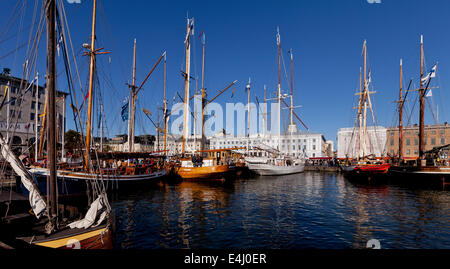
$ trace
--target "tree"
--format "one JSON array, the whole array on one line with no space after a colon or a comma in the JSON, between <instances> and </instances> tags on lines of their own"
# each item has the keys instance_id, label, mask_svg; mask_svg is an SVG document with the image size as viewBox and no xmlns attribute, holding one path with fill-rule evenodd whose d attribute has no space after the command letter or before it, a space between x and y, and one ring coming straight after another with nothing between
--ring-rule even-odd
<instances>
[{"instance_id":1,"label":"tree","mask_svg":"<svg viewBox=\"0 0 450 269\"><path fill-rule=\"evenodd\" d=\"M73 130L68 130L65 134L65 149L72 154L75 155L76 152L78 152L81 146L81 137L80 133Z\"/></svg>"}]
</instances>

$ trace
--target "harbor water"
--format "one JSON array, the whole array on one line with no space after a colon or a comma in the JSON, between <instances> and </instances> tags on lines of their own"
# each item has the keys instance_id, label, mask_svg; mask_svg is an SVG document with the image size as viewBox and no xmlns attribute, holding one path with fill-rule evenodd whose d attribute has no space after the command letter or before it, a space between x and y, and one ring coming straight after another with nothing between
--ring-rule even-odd
<instances>
[{"instance_id":1,"label":"harbor water","mask_svg":"<svg viewBox=\"0 0 450 269\"><path fill-rule=\"evenodd\" d=\"M306 172L301 174L278 177L260 177L248 179L237 179L232 182L212 182L208 183L186 182L175 184L160 184L136 191L120 191L111 198L116 221L116 247L120 249L304 249L310 248L321 249L337 249L366 248L369 240L378 240L382 249L450 249L450 194L449 190L405 187L389 183L382 185L355 184L337 173Z\"/></svg>"}]
</instances>

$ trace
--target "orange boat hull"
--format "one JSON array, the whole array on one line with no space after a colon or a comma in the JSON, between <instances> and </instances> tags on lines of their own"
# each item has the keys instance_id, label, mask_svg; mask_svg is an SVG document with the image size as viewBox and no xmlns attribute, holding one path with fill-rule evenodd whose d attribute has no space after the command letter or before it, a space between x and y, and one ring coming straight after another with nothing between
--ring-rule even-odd
<instances>
[{"instance_id":1,"label":"orange boat hull","mask_svg":"<svg viewBox=\"0 0 450 269\"><path fill-rule=\"evenodd\" d=\"M179 176L183 178L184 179L220 179L222 178L229 173L232 169L227 165L217 165L217 166L195 167L179 167L177 172Z\"/></svg>"}]
</instances>

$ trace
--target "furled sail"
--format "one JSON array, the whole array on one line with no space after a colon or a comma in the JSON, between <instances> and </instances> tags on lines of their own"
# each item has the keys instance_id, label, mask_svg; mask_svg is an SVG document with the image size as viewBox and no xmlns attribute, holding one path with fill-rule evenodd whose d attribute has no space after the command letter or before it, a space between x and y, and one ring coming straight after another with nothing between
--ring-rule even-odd
<instances>
[{"instance_id":1,"label":"furled sail","mask_svg":"<svg viewBox=\"0 0 450 269\"><path fill-rule=\"evenodd\" d=\"M95 227L102 223L103 221L106 217L109 211L108 208L109 204L107 199L106 194L101 194L91 205L88 211L85 216L85 218L71 223L70 222L69 226L71 229L76 228L82 228L86 229L92 226L97 218L98 214L100 213L100 214L96 223L93 227Z\"/></svg>"},{"instance_id":2,"label":"furled sail","mask_svg":"<svg viewBox=\"0 0 450 269\"><path fill-rule=\"evenodd\" d=\"M29 201L33 211L35 215L38 219L45 213L46 208L46 204L38 190L37 186L34 184L34 180L32 176L25 168L20 160L15 156L10 147L1 134L0 135L0 140L1 154L5 160L9 163L14 171L21 179L21 181L24 186L29 192Z\"/></svg>"}]
</instances>

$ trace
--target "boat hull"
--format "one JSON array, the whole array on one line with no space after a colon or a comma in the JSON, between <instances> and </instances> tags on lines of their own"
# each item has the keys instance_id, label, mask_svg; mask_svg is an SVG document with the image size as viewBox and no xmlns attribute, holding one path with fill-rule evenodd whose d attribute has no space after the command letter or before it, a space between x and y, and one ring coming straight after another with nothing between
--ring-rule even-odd
<instances>
[{"instance_id":1,"label":"boat hull","mask_svg":"<svg viewBox=\"0 0 450 269\"><path fill-rule=\"evenodd\" d=\"M42 235L29 237L23 237L17 239L32 244L33 246L46 248L61 249L114 249L113 233L111 227L105 224L94 228L84 229L72 229L68 228L58 232L49 236Z\"/></svg>"},{"instance_id":2,"label":"boat hull","mask_svg":"<svg viewBox=\"0 0 450 269\"><path fill-rule=\"evenodd\" d=\"M345 177L351 180L355 180L362 183L369 182L385 182L388 178L388 172L391 165L389 164L366 164L362 165L357 165L341 167Z\"/></svg>"},{"instance_id":3,"label":"boat hull","mask_svg":"<svg viewBox=\"0 0 450 269\"><path fill-rule=\"evenodd\" d=\"M304 172L304 168L305 168L304 164L295 165L291 166L279 166L267 164L263 164L259 163L258 164L252 163L248 163L248 166L249 170L259 175L264 176L269 176L284 175L295 174Z\"/></svg>"},{"instance_id":4,"label":"boat hull","mask_svg":"<svg viewBox=\"0 0 450 269\"><path fill-rule=\"evenodd\" d=\"M134 175L119 175L109 174L103 175L81 172L76 172L61 170L57 170L58 188L58 194L61 196L71 196L86 195L86 182L96 180L103 181L107 189L110 190L120 186L131 186L144 184L157 183L169 172L166 170L162 170L148 174ZM47 178L49 175L49 170L42 168L33 168L28 170L35 178L40 191L45 196L47 192Z\"/></svg>"},{"instance_id":5,"label":"boat hull","mask_svg":"<svg viewBox=\"0 0 450 269\"><path fill-rule=\"evenodd\" d=\"M216 165L214 166L191 167L179 167L177 170L177 174L184 180L201 180L212 179L223 180L224 177L228 176L230 172L234 169L228 165Z\"/></svg>"},{"instance_id":6,"label":"boat hull","mask_svg":"<svg viewBox=\"0 0 450 269\"><path fill-rule=\"evenodd\" d=\"M406 183L410 184L413 183L417 185L436 185L450 186L450 167L446 166L441 167L429 166L424 167L410 166L392 166L389 171L390 177L392 180L401 183Z\"/></svg>"}]
</instances>

